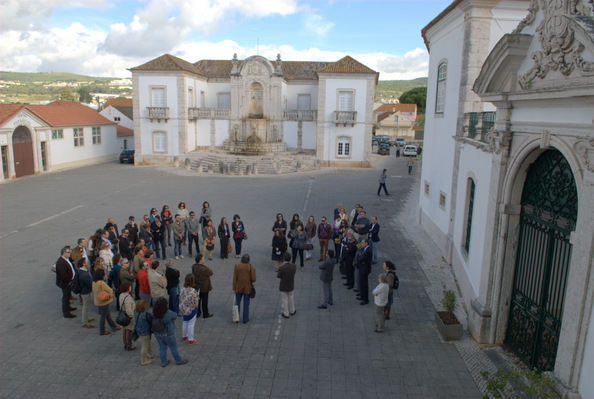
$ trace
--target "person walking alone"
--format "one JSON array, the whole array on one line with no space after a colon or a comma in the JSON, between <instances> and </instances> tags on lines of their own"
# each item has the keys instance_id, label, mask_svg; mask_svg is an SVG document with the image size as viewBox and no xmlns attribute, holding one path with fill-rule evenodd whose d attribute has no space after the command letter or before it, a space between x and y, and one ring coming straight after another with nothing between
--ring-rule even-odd
<instances>
[{"instance_id":1,"label":"person walking alone","mask_svg":"<svg viewBox=\"0 0 594 399\"><path fill-rule=\"evenodd\" d=\"M383 170L381 173L378 182L379 180L379 185L377 193L378 196L380 196L381 189L383 188L386 195L387 196L389 196L390 195L387 190L385 181L387 176L387 169L383 169Z\"/></svg>"},{"instance_id":2,"label":"person walking alone","mask_svg":"<svg viewBox=\"0 0 594 399\"><path fill-rule=\"evenodd\" d=\"M413 158L409 158L407 162L408 172L409 175L411 175L414 164Z\"/></svg>"}]
</instances>

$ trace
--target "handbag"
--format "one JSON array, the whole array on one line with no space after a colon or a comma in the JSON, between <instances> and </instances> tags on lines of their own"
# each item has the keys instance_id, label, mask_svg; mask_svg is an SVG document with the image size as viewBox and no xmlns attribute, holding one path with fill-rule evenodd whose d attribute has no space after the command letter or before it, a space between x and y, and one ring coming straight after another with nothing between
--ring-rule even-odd
<instances>
[{"instance_id":1,"label":"handbag","mask_svg":"<svg viewBox=\"0 0 594 399\"><path fill-rule=\"evenodd\" d=\"M234 323L238 323L239 321L239 309L237 304L233 304L232 307L232 319Z\"/></svg>"},{"instance_id":2,"label":"handbag","mask_svg":"<svg viewBox=\"0 0 594 399\"><path fill-rule=\"evenodd\" d=\"M230 243L230 241L227 246L227 253L231 253L232 251L232 247Z\"/></svg>"},{"instance_id":3,"label":"handbag","mask_svg":"<svg viewBox=\"0 0 594 399\"><path fill-rule=\"evenodd\" d=\"M212 251L213 250L215 246L214 247L214 242L212 241L208 241L207 244L206 248L208 251Z\"/></svg>"},{"instance_id":4,"label":"handbag","mask_svg":"<svg viewBox=\"0 0 594 399\"><path fill-rule=\"evenodd\" d=\"M100 291L98 294L98 299L101 303L102 302L106 301L110 299L110 293L106 291Z\"/></svg>"},{"instance_id":5,"label":"handbag","mask_svg":"<svg viewBox=\"0 0 594 399\"><path fill-rule=\"evenodd\" d=\"M242 238L245 240L249 239L248 238L247 234L246 234L244 230L242 233Z\"/></svg>"},{"instance_id":6,"label":"handbag","mask_svg":"<svg viewBox=\"0 0 594 399\"><path fill-rule=\"evenodd\" d=\"M126 314L125 309L125 302L126 298L125 297L124 302L120 308L120 310L116 319L116 323L121 326L125 327L129 325L131 321L131 318Z\"/></svg>"},{"instance_id":7,"label":"handbag","mask_svg":"<svg viewBox=\"0 0 594 399\"><path fill-rule=\"evenodd\" d=\"M313 248L314 248L312 243L307 243L304 248L306 250L313 250Z\"/></svg>"},{"instance_id":8,"label":"handbag","mask_svg":"<svg viewBox=\"0 0 594 399\"><path fill-rule=\"evenodd\" d=\"M132 339L134 342L138 340L139 336L135 328L132 333Z\"/></svg>"},{"instance_id":9,"label":"handbag","mask_svg":"<svg viewBox=\"0 0 594 399\"><path fill-rule=\"evenodd\" d=\"M256 294L256 290L253 284L252 283L251 291L249 295L249 296L251 299L255 298Z\"/></svg>"}]
</instances>

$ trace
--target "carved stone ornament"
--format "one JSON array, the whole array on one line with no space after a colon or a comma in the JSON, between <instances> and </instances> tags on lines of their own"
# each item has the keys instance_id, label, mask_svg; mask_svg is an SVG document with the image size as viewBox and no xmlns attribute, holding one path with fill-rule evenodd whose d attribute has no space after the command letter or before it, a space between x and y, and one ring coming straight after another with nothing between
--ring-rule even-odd
<instances>
[{"instance_id":1,"label":"carved stone ornament","mask_svg":"<svg viewBox=\"0 0 594 399\"><path fill-rule=\"evenodd\" d=\"M262 66L259 62L255 61L251 61L248 66L248 75L263 75L265 72Z\"/></svg>"},{"instance_id":2,"label":"carved stone ornament","mask_svg":"<svg viewBox=\"0 0 594 399\"><path fill-rule=\"evenodd\" d=\"M511 132L502 132L496 129L492 129L487 132L486 136L486 140L488 144L489 151L496 154L503 154L503 156L508 156L509 154L512 137L513 136Z\"/></svg>"},{"instance_id":3,"label":"carved stone ornament","mask_svg":"<svg viewBox=\"0 0 594 399\"><path fill-rule=\"evenodd\" d=\"M587 140L578 140L574 145L574 149L582 161L588 171L594 172L594 138Z\"/></svg>"},{"instance_id":4,"label":"carved stone ornament","mask_svg":"<svg viewBox=\"0 0 594 399\"><path fill-rule=\"evenodd\" d=\"M232 70L231 74L238 74L239 72L239 59L238 61L237 56L236 52L233 56L232 63Z\"/></svg>"},{"instance_id":5,"label":"carved stone ornament","mask_svg":"<svg viewBox=\"0 0 594 399\"><path fill-rule=\"evenodd\" d=\"M282 62L280 52L278 55L277 53L277 58L275 62L275 74L280 75L282 75Z\"/></svg>"},{"instance_id":6,"label":"carved stone ornament","mask_svg":"<svg viewBox=\"0 0 594 399\"><path fill-rule=\"evenodd\" d=\"M580 71L586 76L594 74L594 63L584 60L581 54L584 49L584 45L575 40L575 33L569 22L573 18L590 17L592 10L587 7L579 5L580 0L533 0L529 9L529 14L519 25L513 33L519 33L521 29L533 22L539 9L543 12L543 18L536 30L542 50L531 54L535 64L524 74L519 77L518 81L521 88L525 91L531 87L535 78L545 78L549 71L560 71L564 76L568 76L576 69Z\"/></svg>"}]
</instances>

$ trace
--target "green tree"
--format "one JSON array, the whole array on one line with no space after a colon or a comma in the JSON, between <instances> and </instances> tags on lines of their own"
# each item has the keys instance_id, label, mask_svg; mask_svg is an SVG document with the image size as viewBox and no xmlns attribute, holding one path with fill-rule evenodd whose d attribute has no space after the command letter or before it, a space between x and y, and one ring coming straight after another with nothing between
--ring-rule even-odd
<instances>
[{"instance_id":1,"label":"green tree","mask_svg":"<svg viewBox=\"0 0 594 399\"><path fill-rule=\"evenodd\" d=\"M79 101L83 103L89 103L91 102L93 98L87 86L85 86L80 88L77 92L79 96Z\"/></svg>"},{"instance_id":2,"label":"green tree","mask_svg":"<svg viewBox=\"0 0 594 399\"><path fill-rule=\"evenodd\" d=\"M400 103L411 104L417 104L417 112L424 115L426 106L426 100L427 86L422 87L417 87L410 90L402 94L399 99Z\"/></svg>"},{"instance_id":3,"label":"green tree","mask_svg":"<svg viewBox=\"0 0 594 399\"><path fill-rule=\"evenodd\" d=\"M58 96L58 99L64 101L76 101L72 92L69 88L66 87L62 89L62 90Z\"/></svg>"}]
</instances>

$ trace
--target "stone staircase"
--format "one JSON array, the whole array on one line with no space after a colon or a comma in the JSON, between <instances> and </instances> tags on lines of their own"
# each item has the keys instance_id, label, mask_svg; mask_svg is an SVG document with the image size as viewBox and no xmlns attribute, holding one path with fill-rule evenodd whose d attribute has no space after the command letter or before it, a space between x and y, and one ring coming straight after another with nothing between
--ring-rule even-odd
<instances>
[{"instance_id":1,"label":"stone staircase","mask_svg":"<svg viewBox=\"0 0 594 399\"><path fill-rule=\"evenodd\" d=\"M234 175L269 174L280 174L300 172L304 171L317 169L317 160L315 155L302 153L289 152L289 151L271 154L257 155L242 155L230 154L220 150L209 150L205 151L198 151L186 154L179 159L180 166L184 165L191 170L195 170L198 173L212 173Z\"/></svg>"}]
</instances>

